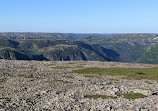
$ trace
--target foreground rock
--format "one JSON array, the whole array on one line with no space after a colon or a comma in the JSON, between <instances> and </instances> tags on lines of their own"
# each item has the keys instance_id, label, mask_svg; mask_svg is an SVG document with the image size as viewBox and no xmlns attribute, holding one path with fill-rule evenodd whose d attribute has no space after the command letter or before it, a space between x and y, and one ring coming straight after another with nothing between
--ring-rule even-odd
<instances>
[{"instance_id":1,"label":"foreground rock","mask_svg":"<svg viewBox=\"0 0 158 111\"><path fill-rule=\"evenodd\" d=\"M72 73L71 71L75 69L79 69L85 67L141 67L145 68L152 67L158 67L154 65L138 64L130 64L107 62L85 62L81 61L75 62L63 62L27 61L12 61L0 60L0 109L8 111L9 110L18 110L29 111L33 110L54 111L64 111L62 110L71 111L107 111L154 111L158 111L158 94L157 96L158 88L158 82L155 80L128 80L119 76L109 76L99 75L91 75ZM144 98L134 99L127 99L122 96L126 93L140 93L144 95ZM107 97L106 99L100 98L95 99L91 98L86 98L85 95L106 95Z\"/></svg>"}]
</instances>

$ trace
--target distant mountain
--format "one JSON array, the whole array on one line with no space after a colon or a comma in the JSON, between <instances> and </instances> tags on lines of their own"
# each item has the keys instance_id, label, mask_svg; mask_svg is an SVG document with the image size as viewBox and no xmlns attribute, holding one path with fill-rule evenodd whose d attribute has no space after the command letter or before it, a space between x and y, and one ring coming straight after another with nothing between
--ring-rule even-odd
<instances>
[{"instance_id":1,"label":"distant mountain","mask_svg":"<svg viewBox=\"0 0 158 111\"><path fill-rule=\"evenodd\" d=\"M86 43L78 41L66 40L51 38L47 38L41 39L34 37L34 40L33 38L31 39L13 39L1 38L0 41L0 57L1 59L18 60L56 60L54 61L63 60L82 60L105 61L117 61L119 57L119 54L116 52L110 49L106 49L99 45L93 44L90 45Z\"/></svg>"},{"instance_id":2,"label":"distant mountain","mask_svg":"<svg viewBox=\"0 0 158 111\"><path fill-rule=\"evenodd\" d=\"M72 40L76 40L80 39L84 37L94 36L107 35L105 34L98 34L94 33L92 34L76 33L48 33L36 32L38 33L30 32L7 32L9 33L5 32L7 33L0 33L0 37L6 38L6 37L10 39L29 39L40 38L38 39L45 38L52 38L61 39Z\"/></svg>"}]
</instances>

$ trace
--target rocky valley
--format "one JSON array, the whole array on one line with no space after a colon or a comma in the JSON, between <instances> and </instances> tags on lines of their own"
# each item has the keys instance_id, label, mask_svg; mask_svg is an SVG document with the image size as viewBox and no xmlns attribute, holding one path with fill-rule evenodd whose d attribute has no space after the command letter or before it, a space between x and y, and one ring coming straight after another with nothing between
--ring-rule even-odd
<instances>
[{"instance_id":1,"label":"rocky valley","mask_svg":"<svg viewBox=\"0 0 158 111\"><path fill-rule=\"evenodd\" d=\"M157 53L158 34L149 34L142 33L134 34L136 33L130 34L91 34L69 33L44 33L18 32L13 32L11 33L0 33L0 59L19 60L48 60L59 61L63 60L67 61L71 60L98 61L112 61L117 62L136 63L140 63L157 64L158 62Z\"/></svg>"},{"instance_id":2,"label":"rocky valley","mask_svg":"<svg viewBox=\"0 0 158 111\"><path fill-rule=\"evenodd\" d=\"M0 0L0 86L0 111L158 111L158 24L158 5L158 0Z\"/></svg>"}]
</instances>

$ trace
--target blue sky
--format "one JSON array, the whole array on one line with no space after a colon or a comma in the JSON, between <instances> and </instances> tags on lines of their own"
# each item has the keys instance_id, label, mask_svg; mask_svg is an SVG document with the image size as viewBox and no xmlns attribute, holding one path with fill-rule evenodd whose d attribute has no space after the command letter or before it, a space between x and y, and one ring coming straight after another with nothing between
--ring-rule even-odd
<instances>
[{"instance_id":1,"label":"blue sky","mask_svg":"<svg viewBox=\"0 0 158 111\"><path fill-rule=\"evenodd\" d=\"M0 32L48 32L81 33L158 33L158 0L0 0Z\"/></svg>"}]
</instances>

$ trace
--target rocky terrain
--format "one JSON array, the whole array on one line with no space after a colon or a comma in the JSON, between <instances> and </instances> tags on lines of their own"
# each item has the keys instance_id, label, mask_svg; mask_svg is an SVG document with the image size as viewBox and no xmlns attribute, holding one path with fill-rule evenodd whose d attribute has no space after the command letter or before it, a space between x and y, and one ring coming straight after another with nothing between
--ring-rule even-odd
<instances>
[{"instance_id":1,"label":"rocky terrain","mask_svg":"<svg viewBox=\"0 0 158 111\"><path fill-rule=\"evenodd\" d=\"M112 67L143 68L147 68L158 67L158 65L138 64L119 63L111 62L103 62L91 61L87 62L83 61L74 61L69 62L53 61L28 61L6 60L0 60L0 110L3 111L64 111L62 110L69 111L158 111L158 80L152 80L144 79L138 80L128 79L123 76L118 76L90 74L82 74L74 73L73 70L95 67L106 68ZM144 96L141 98L132 99L124 96L127 93L138 93Z\"/></svg>"}]
</instances>

